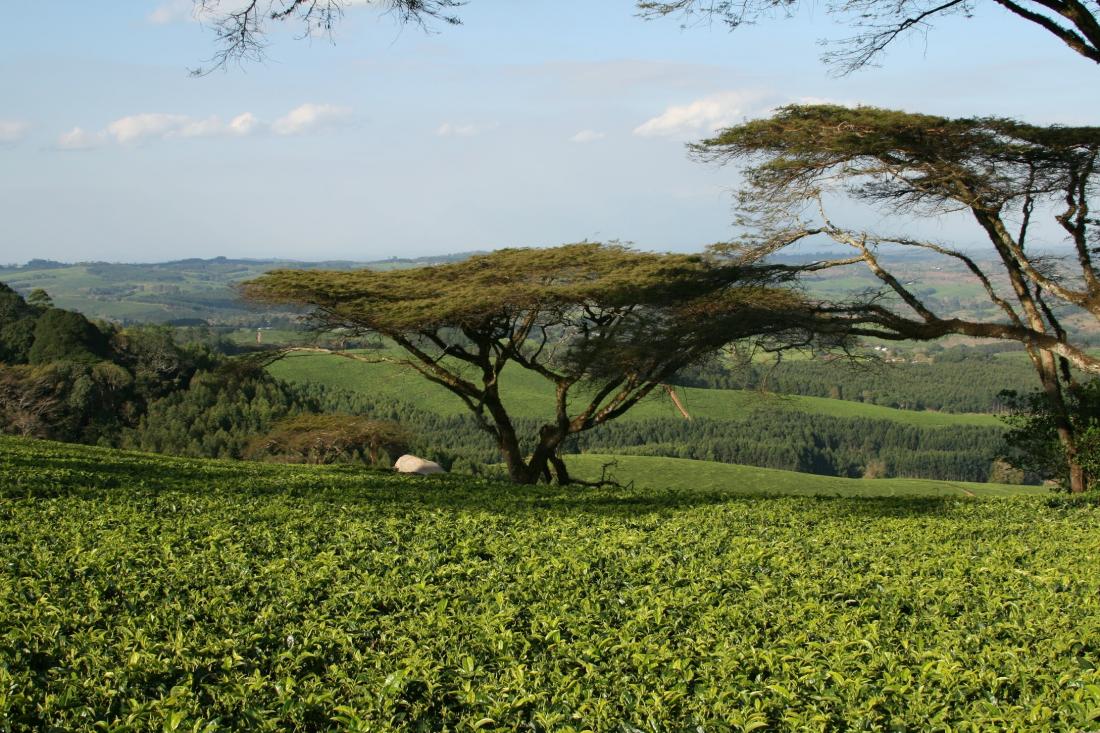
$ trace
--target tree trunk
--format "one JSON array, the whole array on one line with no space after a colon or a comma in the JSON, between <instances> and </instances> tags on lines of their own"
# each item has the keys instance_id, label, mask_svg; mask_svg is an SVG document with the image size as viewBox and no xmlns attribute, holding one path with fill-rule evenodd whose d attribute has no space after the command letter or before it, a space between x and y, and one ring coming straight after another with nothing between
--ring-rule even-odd
<instances>
[{"instance_id":1,"label":"tree trunk","mask_svg":"<svg viewBox=\"0 0 1100 733\"><path fill-rule=\"evenodd\" d=\"M529 485L537 483L541 473L541 468L526 462L514 427L495 388L485 390L482 399L492 418L496 429L495 435L498 447L503 457L510 479L513 483Z\"/></svg>"},{"instance_id":2,"label":"tree trunk","mask_svg":"<svg viewBox=\"0 0 1100 733\"><path fill-rule=\"evenodd\" d=\"M1049 400L1057 434L1063 450L1069 482L1070 493L1082 493L1087 489L1084 470L1079 461L1075 433L1066 403L1054 356L1051 352L1043 351L1039 355L1039 371L1043 388Z\"/></svg>"},{"instance_id":3,"label":"tree trunk","mask_svg":"<svg viewBox=\"0 0 1100 733\"><path fill-rule=\"evenodd\" d=\"M544 476L548 483L552 480L551 465L559 483L563 483L561 476L565 475L565 483L569 482L567 472L563 472L564 465L557 456L557 452L563 438L561 431L547 424L540 429L539 442L534 451L528 464L528 469L534 476Z\"/></svg>"},{"instance_id":4,"label":"tree trunk","mask_svg":"<svg viewBox=\"0 0 1100 733\"><path fill-rule=\"evenodd\" d=\"M532 470L532 466L526 462L513 433L513 440L507 441L502 437L498 443L506 465L510 479L513 483L530 485L538 482L541 473L541 469Z\"/></svg>"},{"instance_id":5,"label":"tree trunk","mask_svg":"<svg viewBox=\"0 0 1100 733\"><path fill-rule=\"evenodd\" d=\"M572 482L566 465L563 459L555 452L549 459L554 468L556 476L557 483L564 486Z\"/></svg>"}]
</instances>

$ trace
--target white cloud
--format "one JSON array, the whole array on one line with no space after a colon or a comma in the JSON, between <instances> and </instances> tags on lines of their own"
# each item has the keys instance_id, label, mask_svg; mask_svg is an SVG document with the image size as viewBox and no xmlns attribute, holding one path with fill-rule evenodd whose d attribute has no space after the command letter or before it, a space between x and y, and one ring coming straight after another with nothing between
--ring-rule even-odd
<instances>
[{"instance_id":1,"label":"white cloud","mask_svg":"<svg viewBox=\"0 0 1100 733\"><path fill-rule=\"evenodd\" d=\"M105 134L101 132L99 133L93 133L86 131L79 127L75 127L68 132L60 134L56 142L57 149L73 151L82 150L87 150L100 146L105 140Z\"/></svg>"},{"instance_id":2,"label":"white cloud","mask_svg":"<svg viewBox=\"0 0 1100 733\"><path fill-rule=\"evenodd\" d=\"M30 128L29 123L23 121L13 120L6 120L0 119L0 144L18 142L26 135Z\"/></svg>"},{"instance_id":3,"label":"white cloud","mask_svg":"<svg viewBox=\"0 0 1100 733\"><path fill-rule=\"evenodd\" d=\"M634 129L634 134L646 137L663 137L686 138L708 135L722 128L737 124L747 119L770 115L780 106L788 104L801 104L808 105L831 104L849 107L859 106L857 102L836 100L810 96L791 98L760 90L744 90L717 93L696 100L685 105L670 106L662 114L648 120Z\"/></svg>"},{"instance_id":4,"label":"white cloud","mask_svg":"<svg viewBox=\"0 0 1100 733\"><path fill-rule=\"evenodd\" d=\"M596 131L590 129L586 129L578 132L569 138L570 141L576 143L590 143L602 139L606 137L605 133Z\"/></svg>"},{"instance_id":5,"label":"white cloud","mask_svg":"<svg viewBox=\"0 0 1100 733\"><path fill-rule=\"evenodd\" d=\"M289 135L300 134L316 128L332 124L345 119L349 116L350 112L349 108L332 105L307 103L292 110L284 116L277 119L271 126L272 131L280 135Z\"/></svg>"},{"instance_id":6,"label":"white cloud","mask_svg":"<svg viewBox=\"0 0 1100 733\"><path fill-rule=\"evenodd\" d=\"M458 123L444 122L436 129L436 135L442 137L470 137L490 131L498 127L498 123L474 124L476 123Z\"/></svg>"},{"instance_id":7,"label":"white cloud","mask_svg":"<svg viewBox=\"0 0 1100 733\"><path fill-rule=\"evenodd\" d=\"M158 113L142 113L119 118L111 122L100 132L90 132L78 127L58 137L57 148L68 150L88 149L112 141L120 145L132 144L152 140L187 139L254 136L269 130L280 135L298 134L345 119L351 112L347 108L330 105L303 104L271 123L266 123L250 112L241 113L226 121L216 115L201 118L180 114ZM3 122L0 120L0 136L3 132Z\"/></svg>"},{"instance_id":8,"label":"white cloud","mask_svg":"<svg viewBox=\"0 0 1100 733\"><path fill-rule=\"evenodd\" d=\"M648 137L686 137L712 133L717 129L735 124L747 118L764 114L776 106L777 98L773 93L756 90L719 92L686 104L670 106L661 114L648 120L634 129L636 135Z\"/></svg>"},{"instance_id":9,"label":"white cloud","mask_svg":"<svg viewBox=\"0 0 1100 733\"><path fill-rule=\"evenodd\" d=\"M244 136L250 134L258 129L260 124L259 120L251 113L246 112L235 117L229 122L228 127L230 133L236 135Z\"/></svg>"},{"instance_id":10,"label":"white cloud","mask_svg":"<svg viewBox=\"0 0 1100 733\"><path fill-rule=\"evenodd\" d=\"M184 115L157 113L144 113L120 118L110 123L107 127L107 132L120 144L128 143L151 137L166 137L176 134L180 134L183 129L195 125L196 121ZM192 128L192 133L197 131ZM197 136L193 134L187 136Z\"/></svg>"}]
</instances>

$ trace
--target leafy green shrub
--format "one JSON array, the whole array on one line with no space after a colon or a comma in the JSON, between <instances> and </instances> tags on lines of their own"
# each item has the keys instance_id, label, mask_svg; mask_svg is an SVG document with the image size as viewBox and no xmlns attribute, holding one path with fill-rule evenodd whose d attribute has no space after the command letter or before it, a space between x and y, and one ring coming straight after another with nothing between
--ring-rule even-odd
<instances>
[{"instance_id":1,"label":"leafy green shrub","mask_svg":"<svg viewBox=\"0 0 1100 733\"><path fill-rule=\"evenodd\" d=\"M244 452L245 457L261 460L265 459L279 462L324 464L350 462L368 462L375 465L388 464L390 458L407 452L411 436L398 424L390 421L374 420L359 416L332 414L321 415L306 414L279 420L267 434L255 437Z\"/></svg>"}]
</instances>

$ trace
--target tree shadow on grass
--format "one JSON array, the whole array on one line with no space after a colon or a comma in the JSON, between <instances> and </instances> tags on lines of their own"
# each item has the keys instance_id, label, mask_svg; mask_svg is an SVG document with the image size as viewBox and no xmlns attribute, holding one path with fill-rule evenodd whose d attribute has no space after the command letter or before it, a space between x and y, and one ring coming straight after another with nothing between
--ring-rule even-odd
<instances>
[{"instance_id":1,"label":"tree shadow on grass","mask_svg":"<svg viewBox=\"0 0 1100 733\"><path fill-rule=\"evenodd\" d=\"M946 513L959 504L976 500L949 496L864 497L769 493L750 494L733 490L645 489L617 487L545 486L517 486L498 481L461 476L410 477L354 466L316 468L170 457L151 454L98 451L90 447L46 444L52 449L4 456L5 479L0 494L9 498L43 499L65 497L101 499L107 496L149 496L179 492L223 499L233 495L284 497L294 500L362 506L362 511L421 511L484 512L514 516L584 514L625 518L719 506L751 508L774 502L787 502L843 515L868 518L926 516Z\"/></svg>"},{"instance_id":2,"label":"tree shadow on grass","mask_svg":"<svg viewBox=\"0 0 1100 733\"><path fill-rule=\"evenodd\" d=\"M748 511L775 503L789 503L796 507L822 509L838 515L871 518L926 516L949 513L957 504L975 500L946 496L863 497L821 495L746 494L715 490L629 490L546 487L515 487L482 491L451 491L439 486L415 493L404 491L357 496L332 497L336 499L409 509L488 512L513 515L532 514L576 515L585 514L626 518L723 506Z\"/></svg>"}]
</instances>

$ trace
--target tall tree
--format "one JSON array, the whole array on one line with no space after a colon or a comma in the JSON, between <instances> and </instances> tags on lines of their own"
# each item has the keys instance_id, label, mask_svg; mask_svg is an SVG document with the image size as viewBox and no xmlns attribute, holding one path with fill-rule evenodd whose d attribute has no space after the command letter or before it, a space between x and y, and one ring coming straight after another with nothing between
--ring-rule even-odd
<instances>
[{"instance_id":1,"label":"tall tree","mask_svg":"<svg viewBox=\"0 0 1100 733\"><path fill-rule=\"evenodd\" d=\"M1100 240L1100 220L1092 213L1097 191L1097 167L1100 156L1100 127L1041 127L998 118L952 119L865 107L855 109L821 105L784 107L771 117L729 128L693 146L695 156L709 162L747 161L746 183L739 196L740 220L755 233L738 247L754 258L800 241L825 236L856 251L854 259L865 264L895 299L895 306L876 299L853 307L852 333L894 339L929 339L951 334L1014 340L1023 343L1046 392L1065 452L1072 490L1081 492L1088 483L1078 460L1074 427L1068 412L1066 390L1074 387L1070 367L1100 375L1100 358L1088 352L1063 325L1057 313L1065 308L1100 321L1100 272L1094 259ZM937 312L882 259L890 247L921 250L957 260L973 276L1000 317L982 320ZM903 232L874 232L839 225L827 214L827 202L838 196L886 208L890 213L912 216L943 216L964 211L992 247L993 269L980 263L979 258L943 243L919 240ZM1069 243L1068 256L1051 256L1060 242L1045 235L1037 220L1046 217Z\"/></svg>"},{"instance_id":2,"label":"tall tree","mask_svg":"<svg viewBox=\"0 0 1100 733\"><path fill-rule=\"evenodd\" d=\"M37 318L34 333L34 341L28 353L29 360L33 365L62 360L92 362L105 358L108 350L107 337L92 323L78 312L52 308L45 311Z\"/></svg>"},{"instance_id":3,"label":"tall tree","mask_svg":"<svg viewBox=\"0 0 1100 733\"><path fill-rule=\"evenodd\" d=\"M571 480L559 453L567 437L617 419L683 367L707 358L732 339L753 338L773 347L812 341L814 306L794 291L775 286L787 273L776 269L756 269L705 256L641 253L621 246L581 243L553 248L502 250L447 265L388 271L350 271L278 270L243 285L245 294L254 300L310 307L317 326L384 335L404 352L396 360L458 396L499 447L513 482L529 484L554 475L561 484ZM506 368L526 370L545 379L554 396L555 411L531 438L529 454L507 408L500 377ZM387 357L357 356L368 361Z\"/></svg>"}]
</instances>

